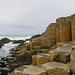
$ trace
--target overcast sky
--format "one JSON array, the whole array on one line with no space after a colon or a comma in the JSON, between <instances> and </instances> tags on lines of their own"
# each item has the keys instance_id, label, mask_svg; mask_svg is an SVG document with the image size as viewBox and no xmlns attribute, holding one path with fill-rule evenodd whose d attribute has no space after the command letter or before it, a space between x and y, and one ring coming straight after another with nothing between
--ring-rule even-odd
<instances>
[{"instance_id":1,"label":"overcast sky","mask_svg":"<svg viewBox=\"0 0 75 75\"><path fill-rule=\"evenodd\" d=\"M56 18L67 16L74 14L75 14L75 0L0 0L0 35L27 35L38 34L44 32L47 26L51 23L55 22L56 20Z\"/></svg>"}]
</instances>

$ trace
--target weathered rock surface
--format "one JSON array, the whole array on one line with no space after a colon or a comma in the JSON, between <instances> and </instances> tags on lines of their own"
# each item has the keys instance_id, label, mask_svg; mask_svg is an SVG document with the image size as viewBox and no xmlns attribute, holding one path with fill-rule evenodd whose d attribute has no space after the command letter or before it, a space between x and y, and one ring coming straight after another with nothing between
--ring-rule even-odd
<instances>
[{"instance_id":1,"label":"weathered rock surface","mask_svg":"<svg viewBox=\"0 0 75 75\"><path fill-rule=\"evenodd\" d=\"M12 42L11 41L11 40L7 38L3 38L2 37L1 42L6 43Z\"/></svg>"},{"instance_id":2,"label":"weathered rock surface","mask_svg":"<svg viewBox=\"0 0 75 75\"><path fill-rule=\"evenodd\" d=\"M30 67L32 68L28 68L24 70L23 75L46 75L46 71L43 69L39 67Z\"/></svg>"},{"instance_id":3,"label":"weathered rock surface","mask_svg":"<svg viewBox=\"0 0 75 75\"><path fill-rule=\"evenodd\" d=\"M43 64L42 68L43 66L43 70L44 68L47 72L47 75L70 75L70 66L69 66L66 64L61 63L57 62L48 62L50 63Z\"/></svg>"},{"instance_id":4,"label":"weathered rock surface","mask_svg":"<svg viewBox=\"0 0 75 75\"><path fill-rule=\"evenodd\" d=\"M23 71L27 68L34 67L30 65L25 65L23 66L22 66L18 68L15 69L13 73L13 75L23 75Z\"/></svg>"},{"instance_id":5,"label":"weathered rock surface","mask_svg":"<svg viewBox=\"0 0 75 75\"><path fill-rule=\"evenodd\" d=\"M75 40L74 42L75 38L75 14L67 17L63 17L56 19L56 23L51 23L47 28L45 32L40 36L39 37L35 36L31 38L31 42L27 43L29 44L19 46L18 49L17 49L15 54L16 60L10 60L10 67L15 68L18 66L21 66L27 64L33 64L35 66L39 65L43 65L41 69L41 67L26 68L25 71L23 68L23 71L18 71L16 68L15 73L19 72L19 74L18 75L23 73L25 75L75 75Z\"/></svg>"},{"instance_id":6,"label":"weathered rock surface","mask_svg":"<svg viewBox=\"0 0 75 75\"><path fill-rule=\"evenodd\" d=\"M71 54L71 68L72 74L75 74L75 50L73 50Z\"/></svg>"},{"instance_id":7,"label":"weathered rock surface","mask_svg":"<svg viewBox=\"0 0 75 75\"><path fill-rule=\"evenodd\" d=\"M62 51L52 51L50 52L49 52L51 57L51 61L63 62L66 63L70 62L70 52Z\"/></svg>"},{"instance_id":8,"label":"weathered rock surface","mask_svg":"<svg viewBox=\"0 0 75 75\"><path fill-rule=\"evenodd\" d=\"M36 65L34 66L39 65L49 62L50 62L50 54L40 53L37 54L32 56L32 61L33 65Z\"/></svg>"},{"instance_id":9,"label":"weathered rock surface","mask_svg":"<svg viewBox=\"0 0 75 75\"><path fill-rule=\"evenodd\" d=\"M0 47L1 49L3 45L4 47L4 43L0 41Z\"/></svg>"}]
</instances>

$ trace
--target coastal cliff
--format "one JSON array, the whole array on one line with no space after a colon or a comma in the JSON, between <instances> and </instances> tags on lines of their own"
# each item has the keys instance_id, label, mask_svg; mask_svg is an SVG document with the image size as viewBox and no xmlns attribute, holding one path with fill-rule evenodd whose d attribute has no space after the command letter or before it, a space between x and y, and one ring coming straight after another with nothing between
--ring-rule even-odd
<instances>
[{"instance_id":1,"label":"coastal cliff","mask_svg":"<svg viewBox=\"0 0 75 75\"><path fill-rule=\"evenodd\" d=\"M72 15L67 17L63 17L56 19L56 23L51 23L47 28L45 32L39 37L34 38L31 42L25 45L18 46L17 50L16 51L16 56L9 59L9 62L10 66L9 66L12 70L13 72L9 75L75 75L75 40L74 42L75 38L75 14Z\"/></svg>"}]
</instances>

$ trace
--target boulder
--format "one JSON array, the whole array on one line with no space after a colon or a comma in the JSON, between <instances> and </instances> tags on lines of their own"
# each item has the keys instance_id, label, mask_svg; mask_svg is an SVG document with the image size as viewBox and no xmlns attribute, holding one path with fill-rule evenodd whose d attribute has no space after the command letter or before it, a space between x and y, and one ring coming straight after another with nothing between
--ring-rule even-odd
<instances>
[{"instance_id":1,"label":"boulder","mask_svg":"<svg viewBox=\"0 0 75 75\"><path fill-rule=\"evenodd\" d=\"M2 37L1 42L3 42L4 44L7 43L11 42L11 40L7 38L3 38Z\"/></svg>"},{"instance_id":2,"label":"boulder","mask_svg":"<svg viewBox=\"0 0 75 75\"><path fill-rule=\"evenodd\" d=\"M38 35L33 35L31 38L27 39L24 40L26 41L32 41L32 40L41 36L41 34L36 34Z\"/></svg>"},{"instance_id":3,"label":"boulder","mask_svg":"<svg viewBox=\"0 0 75 75\"><path fill-rule=\"evenodd\" d=\"M4 44L1 40L0 43L0 47L1 49L3 45L4 47Z\"/></svg>"},{"instance_id":4,"label":"boulder","mask_svg":"<svg viewBox=\"0 0 75 75\"><path fill-rule=\"evenodd\" d=\"M37 38L41 36L41 34L36 34L38 35L33 35L30 39L31 42L34 38Z\"/></svg>"},{"instance_id":5,"label":"boulder","mask_svg":"<svg viewBox=\"0 0 75 75\"><path fill-rule=\"evenodd\" d=\"M28 68L24 70L23 75L46 75L46 71L43 69L39 67L30 67L32 68Z\"/></svg>"},{"instance_id":6,"label":"boulder","mask_svg":"<svg viewBox=\"0 0 75 75\"><path fill-rule=\"evenodd\" d=\"M25 42L24 40L13 40L14 45L15 44L18 43L22 43L21 44Z\"/></svg>"},{"instance_id":7,"label":"boulder","mask_svg":"<svg viewBox=\"0 0 75 75\"><path fill-rule=\"evenodd\" d=\"M67 65L67 64L56 62L50 62L45 64L44 65L43 63L42 68L46 70L47 74L48 75L70 75L70 66Z\"/></svg>"}]
</instances>

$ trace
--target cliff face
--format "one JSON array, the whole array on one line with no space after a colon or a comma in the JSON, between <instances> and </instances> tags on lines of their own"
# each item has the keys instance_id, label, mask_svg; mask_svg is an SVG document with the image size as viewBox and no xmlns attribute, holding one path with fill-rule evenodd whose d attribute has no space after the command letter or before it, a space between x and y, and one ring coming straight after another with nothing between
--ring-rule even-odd
<instances>
[{"instance_id":1,"label":"cliff face","mask_svg":"<svg viewBox=\"0 0 75 75\"><path fill-rule=\"evenodd\" d=\"M36 38L35 38L29 43L25 45L21 46L20 45L16 51L16 58L15 56L16 61L13 60L13 64L11 61L10 66L11 69L13 65L14 67L14 71L12 75L18 75L16 74L25 75L37 75L35 74L40 75L75 75L75 40L74 42L75 38L75 15L70 15L72 16L64 17L63 17L56 19L56 23L52 23L48 26L46 30L40 37ZM24 66L20 67L17 69L15 65L15 62L18 66L22 65L26 65ZM32 64L30 67L29 64ZM38 67L33 67L36 66ZM21 70L22 69L24 70Z\"/></svg>"},{"instance_id":2,"label":"cliff face","mask_svg":"<svg viewBox=\"0 0 75 75\"><path fill-rule=\"evenodd\" d=\"M42 36L33 40L32 42L29 43L30 46L29 46L29 48L28 48L28 45L26 46L27 49L31 49L31 50L34 49L34 47L35 45L41 45L41 47L44 47L44 48L50 48L52 46L55 45L57 42L68 42L68 41L74 41L75 40L75 14L67 17L61 17L61 18L56 19L56 23L52 23L47 27L46 31L42 34ZM32 45L32 43L34 43L35 40L36 44ZM40 43L38 42L40 40ZM32 46L33 46L33 47ZM32 48L31 47L32 47Z\"/></svg>"},{"instance_id":3,"label":"cliff face","mask_svg":"<svg viewBox=\"0 0 75 75\"><path fill-rule=\"evenodd\" d=\"M75 39L75 34L74 36L75 32L75 14L67 17L63 17L56 19L56 23L53 23L48 26L46 31L45 31L44 35L48 35L46 36L51 35L52 35L56 37L55 41L56 39L56 42L61 42L74 41Z\"/></svg>"}]
</instances>

